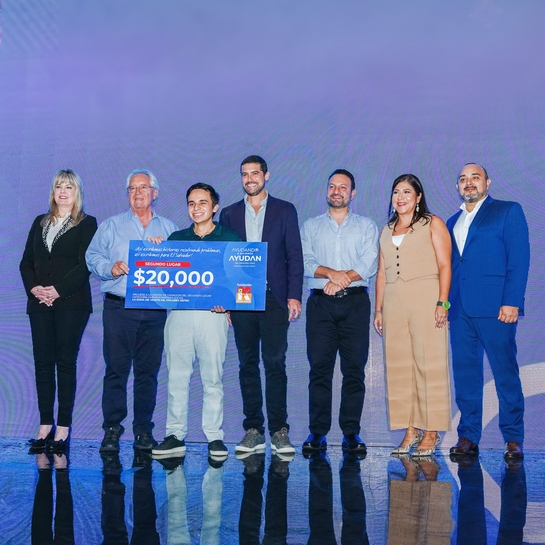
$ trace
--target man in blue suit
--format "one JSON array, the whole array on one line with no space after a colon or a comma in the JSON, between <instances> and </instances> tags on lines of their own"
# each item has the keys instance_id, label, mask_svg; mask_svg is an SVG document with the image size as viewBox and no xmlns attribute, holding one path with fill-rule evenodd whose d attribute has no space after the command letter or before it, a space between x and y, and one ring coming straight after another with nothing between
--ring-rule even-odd
<instances>
[{"instance_id":1,"label":"man in blue suit","mask_svg":"<svg viewBox=\"0 0 545 545\"><path fill-rule=\"evenodd\" d=\"M516 355L517 348L515 338L518 316L522 314L530 259L528 228L521 206L515 202L494 200L487 194L491 182L485 168L470 162L460 171L457 187L463 200L460 211L448 220L447 225L452 237L452 279L450 295L450 325L456 400L461 413L458 429L459 441L450 450L452 456L477 454L482 431L483 375L483 358L485 350L494 376L499 403L499 426L506 444L504 457L508 461L521 460L523 456L524 422L524 401Z\"/></svg>"},{"instance_id":2,"label":"man in blue suit","mask_svg":"<svg viewBox=\"0 0 545 545\"><path fill-rule=\"evenodd\" d=\"M287 384L286 365L287 337L289 321L298 318L301 312L303 273L303 261L297 214L293 204L273 197L264 189L270 175L265 160L253 154L241 163L241 178L246 197L224 209L220 216L220 224L236 231L244 241L268 242L266 307L264 312L246 311L231 312L231 317L240 362L239 377L245 417L243 424L245 436L236 447L236 452L247 454L265 450L263 402L259 364L260 343L265 375L265 392L268 426L271 439L271 447L274 453L293 455L295 450L288 437L289 426L287 422Z\"/></svg>"}]
</instances>

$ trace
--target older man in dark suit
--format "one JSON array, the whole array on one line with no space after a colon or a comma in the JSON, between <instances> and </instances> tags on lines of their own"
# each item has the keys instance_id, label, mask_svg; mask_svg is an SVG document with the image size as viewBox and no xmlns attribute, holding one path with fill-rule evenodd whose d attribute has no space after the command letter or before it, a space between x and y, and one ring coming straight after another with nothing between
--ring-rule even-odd
<instances>
[{"instance_id":1,"label":"older man in dark suit","mask_svg":"<svg viewBox=\"0 0 545 545\"><path fill-rule=\"evenodd\" d=\"M493 374L499 401L499 426L506 443L505 456L506 461L520 460L523 456L522 444L524 437L524 399L519 374L515 336L518 317L523 311L530 257L528 228L522 208L517 202L494 200L487 194L491 182L485 169L474 163L469 163L460 171L457 186L463 201L460 211L448 220L447 225L452 237L452 280L450 294L450 325L456 400L461 413L458 429L459 442L449 450L453 456L476 455L482 432L483 376L483 356L486 351Z\"/></svg>"},{"instance_id":2,"label":"older man in dark suit","mask_svg":"<svg viewBox=\"0 0 545 545\"><path fill-rule=\"evenodd\" d=\"M287 337L289 322L300 315L303 277L303 259L296 208L290 203L273 197L264 189L270 175L265 160L253 154L241 163L241 178L246 197L223 210L220 216L220 224L236 231L244 241L268 242L266 307L264 312L240 311L231 313L240 363L239 375L245 418L243 424L246 434L236 448L238 453L250 453L265 450L263 402L259 364L259 354L260 342L266 383L265 393L268 425L273 453L293 454L295 450L288 437L289 426L287 422L287 384L286 365Z\"/></svg>"}]
</instances>

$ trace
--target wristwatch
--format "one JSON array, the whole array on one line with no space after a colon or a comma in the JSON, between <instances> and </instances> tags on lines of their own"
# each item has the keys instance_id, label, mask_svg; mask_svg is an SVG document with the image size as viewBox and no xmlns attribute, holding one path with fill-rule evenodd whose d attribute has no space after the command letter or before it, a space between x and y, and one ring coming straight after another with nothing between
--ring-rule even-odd
<instances>
[{"instance_id":1,"label":"wristwatch","mask_svg":"<svg viewBox=\"0 0 545 545\"><path fill-rule=\"evenodd\" d=\"M438 301L437 304L437 306L440 306L447 310L449 310L451 306L450 302L448 301Z\"/></svg>"}]
</instances>

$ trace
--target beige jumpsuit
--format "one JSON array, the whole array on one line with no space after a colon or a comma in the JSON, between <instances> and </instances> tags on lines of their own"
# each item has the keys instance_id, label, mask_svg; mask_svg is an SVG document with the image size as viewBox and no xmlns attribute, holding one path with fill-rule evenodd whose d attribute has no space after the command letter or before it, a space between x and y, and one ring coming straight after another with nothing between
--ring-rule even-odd
<instances>
[{"instance_id":1,"label":"beige jumpsuit","mask_svg":"<svg viewBox=\"0 0 545 545\"><path fill-rule=\"evenodd\" d=\"M439 273L431 236L430 224L421 220L408 231L399 247L392 243L392 228L386 225L381 234L380 246L385 266L386 282L383 304L383 331L387 394L390 429L404 429L410 426L425 430L438 431L450 430L451 424L451 409L448 358L448 328L435 330L435 312L439 291Z\"/></svg>"}]
</instances>

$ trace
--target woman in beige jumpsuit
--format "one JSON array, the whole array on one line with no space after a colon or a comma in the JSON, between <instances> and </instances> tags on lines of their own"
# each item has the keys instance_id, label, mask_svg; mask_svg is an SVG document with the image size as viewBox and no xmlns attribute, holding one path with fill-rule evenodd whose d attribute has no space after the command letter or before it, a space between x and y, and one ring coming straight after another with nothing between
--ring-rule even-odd
<instances>
[{"instance_id":1,"label":"woman in beige jumpsuit","mask_svg":"<svg viewBox=\"0 0 545 545\"><path fill-rule=\"evenodd\" d=\"M405 438L391 454L406 454L416 445L413 456L424 456L433 454L440 439L438 431L450 430L451 411L448 363L448 296L451 278L451 239L444 222L428 210L422 185L416 176L406 173L395 180L392 186L389 223L383 229L380 242L379 268L376 283L376 308L374 325L378 333L384 337L388 409L390 429L406 429Z\"/></svg>"}]
</instances>

